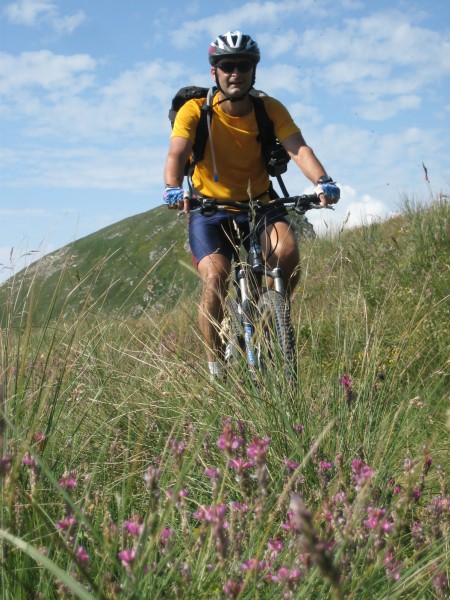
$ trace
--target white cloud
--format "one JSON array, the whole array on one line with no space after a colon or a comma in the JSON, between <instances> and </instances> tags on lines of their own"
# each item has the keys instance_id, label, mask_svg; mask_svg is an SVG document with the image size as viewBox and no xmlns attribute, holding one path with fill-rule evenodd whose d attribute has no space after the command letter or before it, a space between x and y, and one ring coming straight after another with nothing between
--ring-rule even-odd
<instances>
[{"instance_id":1,"label":"white cloud","mask_svg":"<svg viewBox=\"0 0 450 600\"><path fill-rule=\"evenodd\" d=\"M56 4L48 0L19 0L16 2L10 3L5 6L2 13L11 24L33 27L42 23L47 23L59 34L69 33L70 34L82 24L86 19L86 14L82 11L78 11L72 15L61 15Z\"/></svg>"},{"instance_id":2,"label":"white cloud","mask_svg":"<svg viewBox=\"0 0 450 600\"><path fill-rule=\"evenodd\" d=\"M169 131L169 120L161 120L161 114L168 115L169 101L175 90L174 80L190 79L183 64L176 63L165 63L160 60L136 65L102 86L96 79L100 64L87 54L64 56L43 50L36 52L26 52L16 56L0 52L0 97L3 96L2 111L8 114L10 121L22 117L22 132L31 137L43 136L55 139L62 138L67 142L83 139L92 139L98 143L112 138L119 134L129 137L147 138L159 134L167 135Z\"/></svg>"},{"instance_id":3,"label":"white cloud","mask_svg":"<svg viewBox=\"0 0 450 600\"><path fill-rule=\"evenodd\" d=\"M311 134L307 136L312 147L318 150L319 155L328 165L340 164L350 176L353 171L358 178L364 177L370 184L387 185L406 184L408 180L406 174L410 175L415 166L424 160L423 153L431 157L430 164L434 155L439 156L439 160L449 159L448 142L440 129L412 127L399 128L391 133L383 133L348 125L327 125L318 131L315 127L311 129Z\"/></svg>"},{"instance_id":4,"label":"white cloud","mask_svg":"<svg viewBox=\"0 0 450 600\"><path fill-rule=\"evenodd\" d=\"M42 0L20 0L17 2L6 5L3 12L10 22L19 25L34 26L37 22L40 16L54 14L55 10L55 6L53 2Z\"/></svg>"},{"instance_id":5,"label":"white cloud","mask_svg":"<svg viewBox=\"0 0 450 600\"><path fill-rule=\"evenodd\" d=\"M308 125L312 125L316 126L323 122L323 117L322 115L316 106L301 104L303 103L294 103L289 105L289 111L293 118L296 123L300 124L300 128L302 123L308 123Z\"/></svg>"},{"instance_id":6,"label":"white cloud","mask_svg":"<svg viewBox=\"0 0 450 600\"><path fill-rule=\"evenodd\" d=\"M165 155L168 147L125 147L118 149L111 149L99 147L78 147L74 149L61 149L55 150L48 147L41 147L36 150L21 150L19 154L20 160L20 178L11 169L3 177L3 185L13 188L54 188L75 189L120 190L137 193L148 193L151 186L160 187ZM4 216L17 216L13 209L5 210ZM44 212L36 211L34 216L44 216Z\"/></svg>"},{"instance_id":7,"label":"white cloud","mask_svg":"<svg viewBox=\"0 0 450 600\"><path fill-rule=\"evenodd\" d=\"M309 82L303 78L297 67L290 65L281 63L270 67L261 66L258 70L258 81L265 81L269 83L264 90L267 94L268 91L275 96L281 91L303 96L305 92L309 89ZM258 88L258 83L254 86Z\"/></svg>"},{"instance_id":8,"label":"white cloud","mask_svg":"<svg viewBox=\"0 0 450 600\"><path fill-rule=\"evenodd\" d=\"M46 49L34 52L23 52L17 57L0 51L0 95L7 97L15 92L22 89L37 87L54 94L59 94L63 91L70 95L79 93L87 87L92 84L92 73L96 66L96 61L87 54L78 54L67 56L54 54ZM15 98L10 96L10 100L14 102ZM21 110L19 105L16 110Z\"/></svg>"},{"instance_id":9,"label":"white cloud","mask_svg":"<svg viewBox=\"0 0 450 600\"><path fill-rule=\"evenodd\" d=\"M267 52L275 59L284 53L297 56L302 78L312 78L317 89L324 88L329 95L346 94L352 104L357 103L357 112L361 118L383 120L391 118L404 110L416 109L421 105L424 94L439 94L436 88L436 82L450 76L450 40L448 34L413 25L414 13L386 10L358 19L354 18L345 20L343 27L328 25L306 29L303 34L298 34L294 28L278 33L266 35Z\"/></svg>"},{"instance_id":10,"label":"white cloud","mask_svg":"<svg viewBox=\"0 0 450 600\"><path fill-rule=\"evenodd\" d=\"M72 34L86 19L86 14L82 11L78 11L72 15L67 15L60 17L54 18L52 22L53 26L57 33L62 34Z\"/></svg>"},{"instance_id":11,"label":"white cloud","mask_svg":"<svg viewBox=\"0 0 450 600\"><path fill-rule=\"evenodd\" d=\"M341 185L341 198L338 204L335 205L333 211L327 210L313 210L308 212L306 216L308 220L314 227L317 234L334 233L345 228L351 228L369 224L384 219L393 213L384 202L367 194L360 194L351 186L345 185ZM307 191L312 192L312 188Z\"/></svg>"},{"instance_id":12,"label":"white cloud","mask_svg":"<svg viewBox=\"0 0 450 600\"><path fill-rule=\"evenodd\" d=\"M322 0L318 2L314 0L287 0L283 1L248 2L236 8L195 20L184 22L181 28L171 30L171 43L176 47L183 48L191 46L200 33L208 33L212 41L218 34L223 33L231 29L239 29L250 33L257 27L262 25L265 30L269 22L272 30L280 23L280 37L284 37L285 28L283 22L286 18L291 23L298 17L298 30L301 26L301 17L306 14L311 15L319 19L324 19L328 18L343 6L349 9L357 8L360 3L343 0ZM264 40L271 43L270 39L258 36L258 40ZM278 44L281 44L280 38Z\"/></svg>"},{"instance_id":13,"label":"white cloud","mask_svg":"<svg viewBox=\"0 0 450 600\"><path fill-rule=\"evenodd\" d=\"M422 103L421 97L414 95L401 95L392 99L384 101L382 100L375 100L366 104L357 105L354 110L360 117L367 120L382 121L395 116L400 112L409 109L416 109L420 107Z\"/></svg>"}]
</instances>

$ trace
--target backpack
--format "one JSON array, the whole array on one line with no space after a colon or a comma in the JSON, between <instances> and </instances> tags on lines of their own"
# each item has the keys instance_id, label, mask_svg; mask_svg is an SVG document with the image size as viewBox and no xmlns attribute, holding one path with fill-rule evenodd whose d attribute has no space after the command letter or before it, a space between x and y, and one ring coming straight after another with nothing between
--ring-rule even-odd
<instances>
[{"instance_id":1,"label":"backpack","mask_svg":"<svg viewBox=\"0 0 450 600\"><path fill-rule=\"evenodd\" d=\"M281 174L286 172L290 158L286 151L275 135L273 123L267 114L262 97L267 95L263 92L252 88L249 95L253 103L259 131L257 140L261 142L261 149L266 169L270 177L276 177L284 195L289 195L281 178ZM195 140L193 145L191 158L188 162L185 169L185 175L191 177L197 163L203 159L206 144L209 134L208 130L210 125L209 121L213 113L212 108L212 99L217 91L217 87L209 88L194 86L188 86L180 89L173 98L169 112L169 118L173 127L177 112L188 100L205 98L205 100L201 108L200 118L197 126Z\"/></svg>"}]
</instances>

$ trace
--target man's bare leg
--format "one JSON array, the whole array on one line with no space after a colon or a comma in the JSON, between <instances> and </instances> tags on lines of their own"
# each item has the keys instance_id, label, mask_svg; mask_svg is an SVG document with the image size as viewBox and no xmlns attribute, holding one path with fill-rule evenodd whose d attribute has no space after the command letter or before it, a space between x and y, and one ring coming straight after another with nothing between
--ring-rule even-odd
<instances>
[{"instance_id":1,"label":"man's bare leg","mask_svg":"<svg viewBox=\"0 0 450 600\"><path fill-rule=\"evenodd\" d=\"M206 351L208 363L217 363L221 345L219 333L220 326L223 316L223 303L226 293L227 283L231 268L231 264L227 257L220 254L213 254L205 257L198 263L198 270L203 282L203 288L200 301L198 317L200 330L206 342Z\"/></svg>"},{"instance_id":2,"label":"man's bare leg","mask_svg":"<svg viewBox=\"0 0 450 600\"><path fill-rule=\"evenodd\" d=\"M268 263L271 268L278 266L282 269L284 283L288 296L292 293L299 280L300 274L300 257L298 244L296 236L292 228L288 223L282 222L277 222L268 226L262 235L261 240L263 255L268 258Z\"/></svg>"}]
</instances>

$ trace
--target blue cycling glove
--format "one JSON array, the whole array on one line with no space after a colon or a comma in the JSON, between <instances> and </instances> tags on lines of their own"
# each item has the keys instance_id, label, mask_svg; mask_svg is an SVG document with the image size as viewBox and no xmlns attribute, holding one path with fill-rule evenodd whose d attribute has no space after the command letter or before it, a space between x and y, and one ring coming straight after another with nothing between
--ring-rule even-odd
<instances>
[{"instance_id":1,"label":"blue cycling glove","mask_svg":"<svg viewBox=\"0 0 450 600\"><path fill-rule=\"evenodd\" d=\"M164 190L163 196L163 200L165 204L172 206L178 204L178 202L182 201L185 196L185 192L182 188L178 187L169 187Z\"/></svg>"},{"instance_id":2,"label":"blue cycling glove","mask_svg":"<svg viewBox=\"0 0 450 600\"><path fill-rule=\"evenodd\" d=\"M340 189L333 181L328 183L322 183L317 185L314 191L319 197L323 193L328 199L337 202L340 198Z\"/></svg>"}]
</instances>

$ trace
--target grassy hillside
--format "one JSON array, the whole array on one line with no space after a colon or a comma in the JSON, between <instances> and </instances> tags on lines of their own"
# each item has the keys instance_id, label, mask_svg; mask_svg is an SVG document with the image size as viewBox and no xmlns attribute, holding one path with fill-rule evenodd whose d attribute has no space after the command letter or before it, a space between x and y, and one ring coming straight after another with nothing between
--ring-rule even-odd
<instances>
[{"instance_id":1,"label":"grassy hillside","mask_svg":"<svg viewBox=\"0 0 450 600\"><path fill-rule=\"evenodd\" d=\"M15 313L21 312L21 307L32 304L33 318L36 324L42 324L49 316L49 306L53 318L72 318L81 312L89 305L92 310L105 313L137 316L144 310L158 310L172 307L182 292L189 293L196 289L198 282L188 247L187 234L187 217L163 206L121 221L74 242L44 257L10 279L0 287L0 306L13 301ZM295 223L299 236L312 235L312 228L304 218L296 215L290 217Z\"/></svg>"},{"instance_id":2,"label":"grassy hillside","mask_svg":"<svg viewBox=\"0 0 450 600\"><path fill-rule=\"evenodd\" d=\"M448 475L450 468L448 350L450 335L448 206L435 205L427 208L406 206L402 216L323 239L307 239L302 244L302 279L292 301L299 357L299 384L292 391L275 369L258 382L232 371L224 383L211 384L205 369L204 352L196 324L197 294L183 292L173 308L153 307L136 316L102 313L93 292L75 285L82 307L73 318L51 320L41 311L43 327L33 326L33 299L7 301L1 335L0 377L4 390L0 414L0 586L4 600L27 600L31 597L102 599L178 598L207 599L301 599L448 598L449 588L450 505ZM128 291L136 294L141 284L136 280Z\"/></svg>"},{"instance_id":3,"label":"grassy hillside","mask_svg":"<svg viewBox=\"0 0 450 600\"><path fill-rule=\"evenodd\" d=\"M95 304L96 308L110 313L120 311L125 314L138 313L151 301L152 306L160 307L178 297L182 289L192 289L196 284L196 277L179 263L190 263L186 242L186 219L176 217L173 211L169 211L163 206L148 212L131 217L68 245L61 249L46 256L12 278L0 288L0 303L11 295L11 286L16 291L20 290L20 296L14 300L20 304L28 301L32 293L34 305L34 318L42 323L49 306L54 305L53 311L54 315L70 317L77 314L86 302Z\"/></svg>"}]
</instances>

